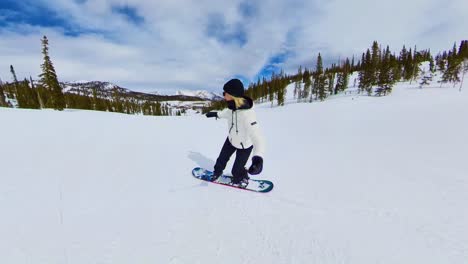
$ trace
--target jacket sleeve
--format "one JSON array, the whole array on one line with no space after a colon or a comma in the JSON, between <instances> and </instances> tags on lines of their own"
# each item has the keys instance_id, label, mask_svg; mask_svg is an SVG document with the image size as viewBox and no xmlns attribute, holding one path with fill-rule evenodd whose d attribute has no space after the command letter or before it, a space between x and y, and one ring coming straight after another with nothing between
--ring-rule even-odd
<instances>
[{"instance_id":1,"label":"jacket sleeve","mask_svg":"<svg viewBox=\"0 0 468 264\"><path fill-rule=\"evenodd\" d=\"M227 119L229 115L229 111L231 111L227 108L223 109L222 111L218 111L217 114L218 114L218 118L222 118Z\"/></svg>"},{"instance_id":2,"label":"jacket sleeve","mask_svg":"<svg viewBox=\"0 0 468 264\"><path fill-rule=\"evenodd\" d=\"M246 120L247 123L245 125L247 129L247 133L250 137L252 141L253 145L253 156L259 156L263 158L264 157L266 145L264 137L260 127L257 121L256 115L253 111L248 117Z\"/></svg>"}]
</instances>

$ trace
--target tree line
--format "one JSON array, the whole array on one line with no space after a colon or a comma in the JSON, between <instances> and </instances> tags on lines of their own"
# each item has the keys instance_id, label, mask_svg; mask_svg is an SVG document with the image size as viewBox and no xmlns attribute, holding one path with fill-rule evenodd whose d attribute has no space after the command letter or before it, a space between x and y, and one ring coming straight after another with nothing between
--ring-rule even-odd
<instances>
[{"instance_id":1,"label":"tree line","mask_svg":"<svg viewBox=\"0 0 468 264\"><path fill-rule=\"evenodd\" d=\"M67 108L115 112L131 114L156 115L181 115L180 111L173 112L168 104L147 100L139 100L120 92L115 88L111 97L101 97L95 88L92 95L69 93L64 93L62 88L58 80L54 66L49 55L49 42L45 35L41 40L42 48L43 62L41 65L41 72L39 81L35 83L32 78L22 80L18 80L14 67L11 64L10 71L12 76L13 82L9 83L0 81L0 106L7 107L13 107L12 100L16 101L16 106L19 108L40 109L49 108L60 110Z\"/></svg>"},{"instance_id":2,"label":"tree line","mask_svg":"<svg viewBox=\"0 0 468 264\"><path fill-rule=\"evenodd\" d=\"M417 47L411 48L402 47L398 54L391 52L389 46L383 48L376 40L362 55L358 61L355 57L343 59L324 68L321 52L317 56L315 68L311 69L300 66L296 74L292 75L285 74L283 70L278 73L273 72L269 79L264 77L249 85L245 93L257 102L270 102L282 106L285 102L286 87L294 82L294 98L299 102L323 101L329 96L344 92L348 88L351 74L357 72L358 93L373 96L384 96L392 93L392 88L397 82L404 81L414 82L420 80L419 86L423 87L430 84L434 75L437 71L441 73L441 84L446 83L460 84L460 90L463 85L464 76L468 70L468 40L463 40L458 47L456 42L450 50L440 52L434 57L429 50L418 50ZM30 77L21 81L17 78L14 67L10 65L13 83L3 83L0 78L0 106L12 107L11 99L16 100L16 105L20 108L30 108L35 109L52 108L58 110L66 108L83 109L146 115L169 115L173 114L168 104L147 100L140 100L124 94L115 89L111 97L103 97L94 89L92 95L71 93L64 93L59 83L55 69L49 55L48 40L46 36L41 39L43 60L41 67L42 72L37 85ZM220 102L214 102L203 111L223 108L224 104ZM429 62L429 69L419 68L423 62ZM181 115L180 111L174 114Z\"/></svg>"},{"instance_id":3,"label":"tree line","mask_svg":"<svg viewBox=\"0 0 468 264\"><path fill-rule=\"evenodd\" d=\"M434 57L429 50L418 50L417 47L412 48L402 47L398 54L391 52L389 46L383 47L376 41L362 54L360 59L356 60L354 56L350 59L346 58L337 63L324 68L321 52L317 57L314 69L299 67L296 75L288 75L283 72L272 74L270 80L264 77L255 83L250 84L246 94L257 102L263 102L268 101L279 106L284 105L286 87L294 81L294 98L299 102L323 101L329 96L344 92L350 86L349 81L350 75L357 72L358 93L373 96L384 96L390 94L394 85L398 82L405 81L414 82L420 79L419 87L430 84L437 70L441 75L441 84L446 83L460 84L461 89L465 75L468 71L468 40L463 40L458 47L455 43L451 49L438 54ZM203 110L205 111L224 108L224 103L215 101L211 106ZM429 62L429 69L420 69L422 62Z\"/></svg>"}]
</instances>

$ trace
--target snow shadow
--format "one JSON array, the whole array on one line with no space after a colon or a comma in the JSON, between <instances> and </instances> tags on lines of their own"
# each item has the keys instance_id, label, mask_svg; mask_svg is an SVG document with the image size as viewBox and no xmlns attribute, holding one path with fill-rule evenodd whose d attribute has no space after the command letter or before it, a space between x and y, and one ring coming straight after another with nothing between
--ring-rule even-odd
<instances>
[{"instance_id":1,"label":"snow shadow","mask_svg":"<svg viewBox=\"0 0 468 264\"><path fill-rule=\"evenodd\" d=\"M189 158L197 164L197 166L208 169L210 169L214 166L215 162L211 159L208 158L202 154L198 152L196 152L190 151L188 155Z\"/></svg>"}]
</instances>

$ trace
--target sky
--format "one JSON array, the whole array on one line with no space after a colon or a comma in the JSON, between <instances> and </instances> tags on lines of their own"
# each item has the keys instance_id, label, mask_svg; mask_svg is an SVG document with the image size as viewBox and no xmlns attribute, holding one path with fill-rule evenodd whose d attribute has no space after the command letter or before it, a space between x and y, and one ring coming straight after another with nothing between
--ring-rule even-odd
<instances>
[{"instance_id":1,"label":"sky","mask_svg":"<svg viewBox=\"0 0 468 264\"><path fill-rule=\"evenodd\" d=\"M404 46L430 50L434 53L449 49L456 43L468 38L468 0L396 0L392 1L370 0L284 0L231 0L227 1L205 0L194 1L174 0L125 0L0 0L0 79L11 82L10 65L14 66L18 78L38 78L42 61L41 39L45 34L49 40L49 52L60 81L98 80L111 82L132 90L151 92L157 91L194 90L222 91L223 84L231 78L240 78L245 86L263 76L269 77L272 72L296 73L299 66L313 68L318 54L322 54L325 64L336 63L345 57L360 56L375 40L397 53Z\"/></svg>"}]
</instances>

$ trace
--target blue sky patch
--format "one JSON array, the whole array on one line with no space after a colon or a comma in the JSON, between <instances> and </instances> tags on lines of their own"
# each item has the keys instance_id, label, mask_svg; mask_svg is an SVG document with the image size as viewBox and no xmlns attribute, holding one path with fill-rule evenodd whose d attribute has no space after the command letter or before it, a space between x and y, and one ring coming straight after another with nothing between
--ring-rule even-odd
<instances>
[{"instance_id":1,"label":"blue sky patch","mask_svg":"<svg viewBox=\"0 0 468 264\"><path fill-rule=\"evenodd\" d=\"M223 15L219 14L213 14L208 16L208 22L205 29L207 35L214 38L220 42L224 44L232 44L237 45L241 47L245 45L248 40L246 31L244 27L241 23L237 23L231 26L227 24Z\"/></svg>"},{"instance_id":2,"label":"blue sky patch","mask_svg":"<svg viewBox=\"0 0 468 264\"><path fill-rule=\"evenodd\" d=\"M294 53L285 51L286 52L275 54L277 55L272 56L264 66L258 73L255 77L253 81L255 81L259 78L261 79L264 77L268 79L271 77L272 73L279 73L282 69L282 65L288 60L286 59L290 58L293 54Z\"/></svg>"},{"instance_id":3,"label":"blue sky patch","mask_svg":"<svg viewBox=\"0 0 468 264\"><path fill-rule=\"evenodd\" d=\"M56 13L44 6L35 5L31 3L20 3L19 1L3 0L0 4L0 14L2 14L2 23L9 24L27 24L36 26L51 27L60 27L66 24L66 21L60 18Z\"/></svg>"},{"instance_id":4,"label":"blue sky patch","mask_svg":"<svg viewBox=\"0 0 468 264\"><path fill-rule=\"evenodd\" d=\"M245 18L250 18L256 16L258 13L258 6L254 3L251 1L246 1L241 3L240 3L238 8L241 15Z\"/></svg>"},{"instance_id":5,"label":"blue sky patch","mask_svg":"<svg viewBox=\"0 0 468 264\"><path fill-rule=\"evenodd\" d=\"M136 25L140 25L144 23L144 17L140 16L138 13L136 8L126 5L122 6L114 6L112 7L112 11L119 14L124 16L127 20Z\"/></svg>"},{"instance_id":6,"label":"blue sky patch","mask_svg":"<svg viewBox=\"0 0 468 264\"><path fill-rule=\"evenodd\" d=\"M0 3L0 27L8 27L23 24L34 26L54 28L60 28L63 32L64 35L71 36L77 36L84 32L84 30L77 26L73 25L62 17L56 12L48 7L37 2L30 2L26 1L22 2L10 0L3 0Z\"/></svg>"}]
</instances>

